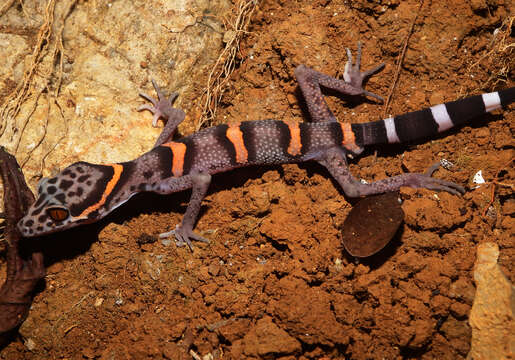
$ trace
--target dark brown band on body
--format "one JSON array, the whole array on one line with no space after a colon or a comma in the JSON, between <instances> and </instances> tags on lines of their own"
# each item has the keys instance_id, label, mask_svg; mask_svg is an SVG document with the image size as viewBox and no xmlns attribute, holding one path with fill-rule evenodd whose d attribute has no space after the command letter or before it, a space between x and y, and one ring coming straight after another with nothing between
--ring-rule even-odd
<instances>
[{"instance_id":1,"label":"dark brown band on body","mask_svg":"<svg viewBox=\"0 0 515 360\"><path fill-rule=\"evenodd\" d=\"M120 175L118 180L114 186L110 194L106 197L105 206L110 209L113 199L115 204L121 201L119 197L123 188L131 179L133 177L135 166L134 162L124 162L126 163L117 164L122 166L122 171Z\"/></svg>"},{"instance_id":2,"label":"dark brown band on body","mask_svg":"<svg viewBox=\"0 0 515 360\"><path fill-rule=\"evenodd\" d=\"M240 129L243 134L243 141L247 150L248 156L248 162L251 163L255 162L257 150L256 148L255 129L254 131L255 125L250 121L241 122Z\"/></svg>"},{"instance_id":3,"label":"dark brown band on body","mask_svg":"<svg viewBox=\"0 0 515 360\"><path fill-rule=\"evenodd\" d=\"M276 121L274 123L279 133L279 144L284 156L287 158L291 156L290 154L289 156L288 149L290 144L291 138L290 130L288 126L285 122L281 121Z\"/></svg>"},{"instance_id":4,"label":"dark brown band on body","mask_svg":"<svg viewBox=\"0 0 515 360\"><path fill-rule=\"evenodd\" d=\"M352 131L354 132L356 140L356 145L360 146L376 144L384 144L388 143L387 135L385 125L383 120L359 124L351 124Z\"/></svg>"},{"instance_id":5,"label":"dark brown band on body","mask_svg":"<svg viewBox=\"0 0 515 360\"><path fill-rule=\"evenodd\" d=\"M159 168L155 171L159 171L161 174L161 179L167 178L172 176L173 152L170 147L166 146L161 145L157 147L152 150L156 155L158 160L157 163Z\"/></svg>"},{"instance_id":6,"label":"dark brown band on body","mask_svg":"<svg viewBox=\"0 0 515 360\"><path fill-rule=\"evenodd\" d=\"M230 160L231 165L237 165L236 158L236 151L232 142L227 138L226 134L229 127L227 124L223 124L216 127L214 133L215 138L219 145L223 147L226 153Z\"/></svg>"}]
</instances>

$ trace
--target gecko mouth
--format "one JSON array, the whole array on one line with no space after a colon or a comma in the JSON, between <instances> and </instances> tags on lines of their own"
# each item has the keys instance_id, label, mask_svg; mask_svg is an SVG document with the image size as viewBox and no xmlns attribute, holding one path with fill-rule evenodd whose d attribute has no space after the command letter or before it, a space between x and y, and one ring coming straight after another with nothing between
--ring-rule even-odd
<instances>
[{"instance_id":1,"label":"gecko mouth","mask_svg":"<svg viewBox=\"0 0 515 360\"><path fill-rule=\"evenodd\" d=\"M17 227L19 231L23 237L29 237L33 236L34 232L34 231L31 227L23 225L23 220L21 220L17 225ZM29 219L28 221L30 221Z\"/></svg>"},{"instance_id":2,"label":"gecko mouth","mask_svg":"<svg viewBox=\"0 0 515 360\"><path fill-rule=\"evenodd\" d=\"M46 224L42 225L35 226L34 222L31 218L26 220L22 219L18 222L17 227L19 231L23 237L32 237L43 236L57 232L62 231L82 225L89 224L95 222L95 219L91 219L85 218L82 219L74 218L73 221L61 222L46 222Z\"/></svg>"},{"instance_id":3,"label":"gecko mouth","mask_svg":"<svg viewBox=\"0 0 515 360\"><path fill-rule=\"evenodd\" d=\"M49 228L41 226L40 226L36 228L27 226L25 225L20 221L17 226L19 231L23 237L31 237L42 236L56 232L60 230L62 230L58 227ZM29 221L31 220L26 220Z\"/></svg>"}]
</instances>

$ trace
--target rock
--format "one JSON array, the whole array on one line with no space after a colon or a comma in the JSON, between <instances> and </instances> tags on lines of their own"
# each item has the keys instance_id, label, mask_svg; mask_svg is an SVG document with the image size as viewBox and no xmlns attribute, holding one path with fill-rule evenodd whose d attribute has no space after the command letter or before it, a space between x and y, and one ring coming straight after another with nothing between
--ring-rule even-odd
<instances>
[{"instance_id":1,"label":"rock","mask_svg":"<svg viewBox=\"0 0 515 360\"><path fill-rule=\"evenodd\" d=\"M195 92L200 82L193 74L201 74L210 71L219 54L223 36L221 21L209 20L206 31L184 31L205 13L223 14L230 6L229 1L168 1L166 5L154 7L151 3L113 3L100 7L87 2L77 6L68 14L68 6L58 6L46 10L52 12L51 37L38 51L38 56L31 56L35 43L25 35L14 32L3 33L0 53L4 62L0 74L0 91L17 98L16 87L28 91L28 96L20 99L19 111L3 119L6 127L0 126L0 143L11 151L18 148L17 157L28 160L23 169L30 186L35 187L40 175L48 176L67 165L80 160L98 163L127 161L150 149L161 130L150 125L151 115L147 112L137 113L137 107L146 102L137 95L140 91L156 96L149 79L153 77L166 93L177 91L180 95L175 105L185 110L189 116L180 126L184 134L190 134L197 125L197 117L190 109L198 106L199 96ZM10 10L9 23L2 25L11 28L36 29L40 27L47 4L34 1L24 5L23 12ZM59 82L57 98L47 101L38 101L41 90L53 82ZM54 62L63 57L62 73L54 71ZM64 45L64 54L57 50L59 42ZM24 76L30 71L36 73L34 77ZM116 24L116 26L100 26L96 24ZM32 59L40 59L34 65ZM24 80L28 83L21 87Z\"/></svg>"},{"instance_id":2,"label":"rock","mask_svg":"<svg viewBox=\"0 0 515 360\"><path fill-rule=\"evenodd\" d=\"M405 216L405 222L412 228L424 230L435 230L443 232L460 225L469 220L471 215L463 199L454 195L444 192L436 192L423 189L401 188L401 195L406 198L402 206ZM417 194L424 194L421 198Z\"/></svg>"},{"instance_id":3,"label":"rock","mask_svg":"<svg viewBox=\"0 0 515 360\"><path fill-rule=\"evenodd\" d=\"M301 350L301 344L273 322L271 317L265 317L257 321L256 325L243 339L244 345L244 353L250 356L269 357L274 358L281 355L294 354Z\"/></svg>"},{"instance_id":4,"label":"rock","mask_svg":"<svg viewBox=\"0 0 515 360\"><path fill-rule=\"evenodd\" d=\"M452 347L459 355L465 356L470 350L471 330L466 321L460 321L456 319L453 316L449 316L446 321L442 324L440 330L441 334L445 337Z\"/></svg>"},{"instance_id":5,"label":"rock","mask_svg":"<svg viewBox=\"0 0 515 360\"><path fill-rule=\"evenodd\" d=\"M348 329L338 321L332 309L331 298L330 294L319 287L310 287L307 283L292 276L286 276L279 281L279 291L282 295L278 300L274 300L270 302L267 311L272 314L288 332L288 333L306 344L313 345L334 346L334 344L344 345L349 343Z\"/></svg>"},{"instance_id":6,"label":"rock","mask_svg":"<svg viewBox=\"0 0 515 360\"><path fill-rule=\"evenodd\" d=\"M476 293L469 319L469 323L472 329L472 335L471 348L466 359L507 359L511 357L515 348L515 327L513 298L515 298L514 287L502 272L497 263L499 255L499 248L497 244L490 242L478 245L476 264L474 268L474 278L476 285Z\"/></svg>"},{"instance_id":7,"label":"rock","mask_svg":"<svg viewBox=\"0 0 515 360\"><path fill-rule=\"evenodd\" d=\"M143 255L141 258L141 268L145 277L148 275L152 280L158 280L161 274L162 269L162 265L158 258L152 254L148 255Z\"/></svg>"},{"instance_id":8,"label":"rock","mask_svg":"<svg viewBox=\"0 0 515 360\"><path fill-rule=\"evenodd\" d=\"M29 338L27 338L24 343L25 347L30 351L32 351L36 348L36 344L33 339Z\"/></svg>"},{"instance_id":9,"label":"rock","mask_svg":"<svg viewBox=\"0 0 515 360\"><path fill-rule=\"evenodd\" d=\"M47 274L56 274L61 272L64 268L64 266L62 262L56 262L48 267L47 270Z\"/></svg>"},{"instance_id":10,"label":"rock","mask_svg":"<svg viewBox=\"0 0 515 360\"><path fill-rule=\"evenodd\" d=\"M483 10L487 9L488 6L485 0L472 0L470 3L470 8L471 6L472 10L477 12Z\"/></svg>"}]
</instances>

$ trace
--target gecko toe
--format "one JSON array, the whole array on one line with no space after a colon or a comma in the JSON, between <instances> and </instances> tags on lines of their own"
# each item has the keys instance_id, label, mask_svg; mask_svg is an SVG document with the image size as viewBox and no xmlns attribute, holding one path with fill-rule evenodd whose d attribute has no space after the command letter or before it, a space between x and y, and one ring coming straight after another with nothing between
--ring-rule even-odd
<instances>
[{"instance_id":1,"label":"gecko toe","mask_svg":"<svg viewBox=\"0 0 515 360\"><path fill-rule=\"evenodd\" d=\"M194 246L193 245L192 240L205 243L209 243L209 240L197 234L190 230L185 229L178 224L175 229L164 233L159 234L159 238L168 238L174 236L175 238L176 246L181 247L187 245L192 251Z\"/></svg>"},{"instance_id":2,"label":"gecko toe","mask_svg":"<svg viewBox=\"0 0 515 360\"><path fill-rule=\"evenodd\" d=\"M380 71L385 67L385 63L381 63L374 67L374 68L361 72L361 76L362 78L366 78Z\"/></svg>"},{"instance_id":3,"label":"gecko toe","mask_svg":"<svg viewBox=\"0 0 515 360\"><path fill-rule=\"evenodd\" d=\"M445 191L455 195L462 195L466 192L465 188L458 184L453 182L437 178L432 177L433 173L442 165L440 161L434 164L427 169L425 173L420 175L424 178L423 182L423 187L425 187L432 190L436 190Z\"/></svg>"},{"instance_id":4,"label":"gecko toe","mask_svg":"<svg viewBox=\"0 0 515 360\"><path fill-rule=\"evenodd\" d=\"M363 91L363 95L371 97L376 99L384 103L384 98L374 93L364 90Z\"/></svg>"},{"instance_id":5,"label":"gecko toe","mask_svg":"<svg viewBox=\"0 0 515 360\"><path fill-rule=\"evenodd\" d=\"M182 110L180 110L173 108L172 104L178 96L178 92L174 92L167 98L154 80L152 80L152 83L158 96L157 99L148 95L144 93L140 93L139 95L151 103L153 105L147 104L142 105L136 110L141 111L146 110L150 111L153 115L152 126L156 128L159 118L164 119L165 123L172 118L177 117L182 119Z\"/></svg>"},{"instance_id":6,"label":"gecko toe","mask_svg":"<svg viewBox=\"0 0 515 360\"><path fill-rule=\"evenodd\" d=\"M411 174L416 177L411 179L414 180L413 184L409 186L416 185L413 187L420 187L425 188L431 190L441 191L445 191L458 196L462 195L467 191L462 186L456 183L449 181L437 178L432 177L427 173L431 173L434 171L433 166L424 174Z\"/></svg>"},{"instance_id":7,"label":"gecko toe","mask_svg":"<svg viewBox=\"0 0 515 360\"><path fill-rule=\"evenodd\" d=\"M158 100L161 101L166 99L166 97L157 84L157 82L153 79L151 79L152 84L158 96Z\"/></svg>"},{"instance_id":8,"label":"gecko toe","mask_svg":"<svg viewBox=\"0 0 515 360\"><path fill-rule=\"evenodd\" d=\"M375 94L370 92L363 89L363 83L365 79L375 74L380 71L384 68L385 64L383 63L377 65L371 69L362 72L360 71L361 63L361 43L358 43L355 62L353 62L352 53L350 49L346 48L347 57L348 59L345 65L343 76L344 80L348 83L357 88L361 90L361 94L374 98L380 101L384 102L383 98Z\"/></svg>"},{"instance_id":9,"label":"gecko toe","mask_svg":"<svg viewBox=\"0 0 515 360\"><path fill-rule=\"evenodd\" d=\"M168 100L170 104L172 104L178 96L179 94L176 92L174 92L170 94L169 99L170 100Z\"/></svg>"},{"instance_id":10,"label":"gecko toe","mask_svg":"<svg viewBox=\"0 0 515 360\"><path fill-rule=\"evenodd\" d=\"M139 95L140 96L142 97L153 104L155 107L157 104L158 100L149 95L145 93L140 92Z\"/></svg>"}]
</instances>

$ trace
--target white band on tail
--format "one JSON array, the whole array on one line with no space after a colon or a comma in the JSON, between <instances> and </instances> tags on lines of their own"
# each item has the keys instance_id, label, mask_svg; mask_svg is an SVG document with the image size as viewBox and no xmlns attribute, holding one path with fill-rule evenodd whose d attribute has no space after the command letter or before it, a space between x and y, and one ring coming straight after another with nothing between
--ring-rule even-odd
<instances>
[{"instance_id":1,"label":"white band on tail","mask_svg":"<svg viewBox=\"0 0 515 360\"><path fill-rule=\"evenodd\" d=\"M383 120L385 125L387 136L388 142L391 143L396 143L400 142L400 141L397 134L393 117L388 118Z\"/></svg>"},{"instance_id":2,"label":"white band on tail","mask_svg":"<svg viewBox=\"0 0 515 360\"><path fill-rule=\"evenodd\" d=\"M450 117L447 111L445 104L441 104L433 106L430 109L432 113L433 117L435 121L438 125L438 132L442 132L451 128L454 126Z\"/></svg>"},{"instance_id":3,"label":"white band on tail","mask_svg":"<svg viewBox=\"0 0 515 360\"><path fill-rule=\"evenodd\" d=\"M494 92L490 93L482 94L482 98L487 112L489 112L499 108L501 108L501 101L498 92Z\"/></svg>"}]
</instances>

